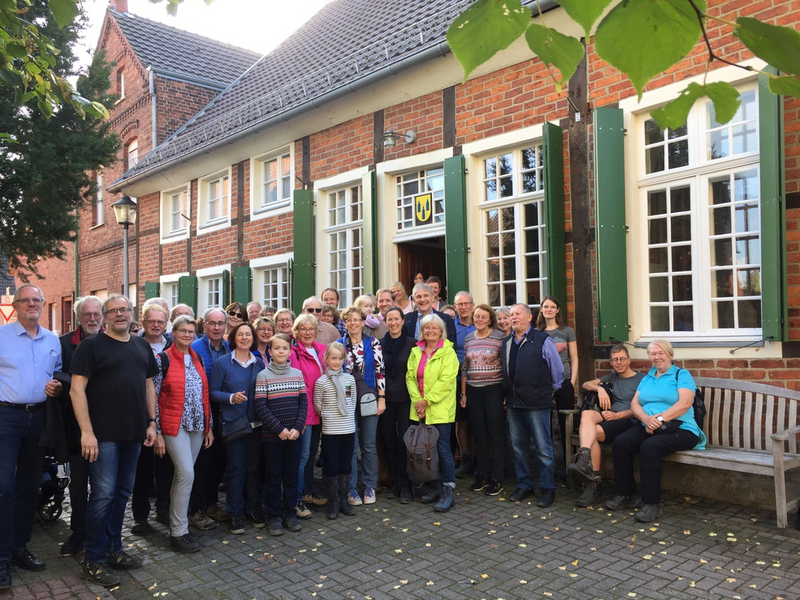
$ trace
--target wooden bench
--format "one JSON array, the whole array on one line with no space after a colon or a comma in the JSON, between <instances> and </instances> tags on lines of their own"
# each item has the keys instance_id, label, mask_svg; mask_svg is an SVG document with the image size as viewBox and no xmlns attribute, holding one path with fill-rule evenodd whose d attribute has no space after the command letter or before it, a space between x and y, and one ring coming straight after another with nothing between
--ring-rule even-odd
<instances>
[{"instance_id":1,"label":"wooden bench","mask_svg":"<svg viewBox=\"0 0 800 600\"><path fill-rule=\"evenodd\" d=\"M798 412L800 392L748 381L695 377L695 384L704 391L707 413L704 423L704 431L708 439L705 450L680 451L666 457L667 461L717 469L772 476L774 480L777 523L779 529L787 526L787 512L800 505L800 497L787 498L785 472L800 466L800 456L798 452L797 435L800 431L800 416ZM573 431L573 417L579 410L560 411L566 415L566 431ZM574 453L579 446L578 434L572 434L571 441Z\"/></svg>"}]
</instances>

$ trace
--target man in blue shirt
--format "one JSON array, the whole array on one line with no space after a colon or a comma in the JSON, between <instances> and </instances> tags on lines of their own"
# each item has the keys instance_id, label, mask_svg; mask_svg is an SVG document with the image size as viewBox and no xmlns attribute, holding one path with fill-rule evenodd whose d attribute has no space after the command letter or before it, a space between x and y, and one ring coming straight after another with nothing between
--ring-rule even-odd
<instances>
[{"instance_id":1,"label":"man in blue shirt","mask_svg":"<svg viewBox=\"0 0 800 600\"><path fill-rule=\"evenodd\" d=\"M459 291L454 298L454 304L457 314L455 321L456 335L455 349L460 365L464 362L464 344L466 336L476 330L472 322L472 311L474 307L474 301L472 295L467 291ZM457 440L461 453L461 463L456 473L456 477L468 477L474 473L471 457L474 449L469 431L468 420L468 407L462 407L458 397L456 403L455 431ZM457 384L457 396L461 390L460 375Z\"/></svg>"},{"instance_id":2,"label":"man in blue shirt","mask_svg":"<svg viewBox=\"0 0 800 600\"><path fill-rule=\"evenodd\" d=\"M58 396L62 388L61 383L53 379L54 372L61 369L61 349L58 338L51 332L42 328L38 323L44 307L44 296L37 286L26 284L18 288L13 299L13 307L17 313L17 322L0 327L0 589L10 589L11 583L10 562L22 569L36 571L45 569L45 563L34 556L26 547L31 538L33 518L44 464L44 449L37 446L44 419L46 396Z\"/></svg>"},{"instance_id":3,"label":"man in blue shirt","mask_svg":"<svg viewBox=\"0 0 800 600\"><path fill-rule=\"evenodd\" d=\"M533 437L537 458L541 489L541 495L538 506L547 508L555 501L554 456L550 425L550 416L553 391L559 388L564 376L564 370L554 342L547 334L531 327L532 315L530 308L524 304L515 304L511 309L512 333L504 339L501 354L501 363L512 447L518 488L510 497L510 501L519 502L533 495L533 482L529 468L529 438Z\"/></svg>"}]
</instances>

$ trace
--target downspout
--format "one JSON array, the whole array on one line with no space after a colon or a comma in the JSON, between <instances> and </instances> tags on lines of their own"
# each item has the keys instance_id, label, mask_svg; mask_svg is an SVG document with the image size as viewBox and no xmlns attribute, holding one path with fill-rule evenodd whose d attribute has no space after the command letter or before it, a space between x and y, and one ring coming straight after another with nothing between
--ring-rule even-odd
<instances>
[{"instance_id":1,"label":"downspout","mask_svg":"<svg viewBox=\"0 0 800 600\"><path fill-rule=\"evenodd\" d=\"M152 142L151 146L151 150L157 147L158 143L157 136L157 98L155 93L154 74L152 67L148 67L149 77L149 91L151 98L151 120L152 124L151 129Z\"/></svg>"},{"instance_id":2,"label":"downspout","mask_svg":"<svg viewBox=\"0 0 800 600\"><path fill-rule=\"evenodd\" d=\"M74 242L74 296L73 301L80 297L79 286L79 242L78 238L79 234L79 228L76 232L76 238Z\"/></svg>"}]
</instances>

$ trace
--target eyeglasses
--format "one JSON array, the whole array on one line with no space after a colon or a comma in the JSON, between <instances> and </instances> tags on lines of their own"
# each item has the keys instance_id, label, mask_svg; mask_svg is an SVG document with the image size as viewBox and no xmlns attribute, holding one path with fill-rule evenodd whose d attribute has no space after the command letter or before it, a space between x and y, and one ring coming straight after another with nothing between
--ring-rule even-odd
<instances>
[{"instance_id":1,"label":"eyeglasses","mask_svg":"<svg viewBox=\"0 0 800 600\"><path fill-rule=\"evenodd\" d=\"M149 324L151 324L161 326L165 326L167 322L168 321L162 320L145 320L144 323Z\"/></svg>"},{"instance_id":2,"label":"eyeglasses","mask_svg":"<svg viewBox=\"0 0 800 600\"><path fill-rule=\"evenodd\" d=\"M233 311L229 311L226 313L230 316L236 317L240 319L244 319L244 315L241 313L240 313Z\"/></svg>"},{"instance_id":3,"label":"eyeglasses","mask_svg":"<svg viewBox=\"0 0 800 600\"><path fill-rule=\"evenodd\" d=\"M32 305L30 304L37 305L41 304L45 301L41 298L19 298L16 302L23 304Z\"/></svg>"},{"instance_id":4,"label":"eyeglasses","mask_svg":"<svg viewBox=\"0 0 800 600\"><path fill-rule=\"evenodd\" d=\"M300 328L299 327L298 332L307 333L316 333L317 330L314 328Z\"/></svg>"},{"instance_id":5,"label":"eyeglasses","mask_svg":"<svg viewBox=\"0 0 800 600\"><path fill-rule=\"evenodd\" d=\"M305 312L309 314L318 313L316 314L322 313L323 309L321 308L307 308L306 307Z\"/></svg>"},{"instance_id":6,"label":"eyeglasses","mask_svg":"<svg viewBox=\"0 0 800 600\"><path fill-rule=\"evenodd\" d=\"M207 327L222 327L226 325L226 322L222 321L209 321L205 323L206 328Z\"/></svg>"},{"instance_id":7,"label":"eyeglasses","mask_svg":"<svg viewBox=\"0 0 800 600\"><path fill-rule=\"evenodd\" d=\"M82 313L81 316L82 318L98 320L102 319L102 314L100 313Z\"/></svg>"},{"instance_id":8,"label":"eyeglasses","mask_svg":"<svg viewBox=\"0 0 800 600\"><path fill-rule=\"evenodd\" d=\"M471 302L467 302L463 303L456 303L455 306L459 308L464 307L472 306L475 303Z\"/></svg>"},{"instance_id":9,"label":"eyeglasses","mask_svg":"<svg viewBox=\"0 0 800 600\"><path fill-rule=\"evenodd\" d=\"M174 332L183 335L195 335L195 331L193 330L179 329Z\"/></svg>"},{"instance_id":10,"label":"eyeglasses","mask_svg":"<svg viewBox=\"0 0 800 600\"><path fill-rule=\"evenodd\" d=\"M627 357L621 357L617 358L613 358L608 361L613 364L618 363L622 363L627 361L630 359Z\"/></svg>"},{"instance_id":11,"label":"eyeglasses","mask_svg":"<svg viewBox=\"0 0 800 600\"><path fill-rule=\"evenodd\" d=\"M128 307L123 307L121 308L115 308L107 309L105 312L106 315L123 315L131 312L131 309Z\"/></svg>"}]
</instances>

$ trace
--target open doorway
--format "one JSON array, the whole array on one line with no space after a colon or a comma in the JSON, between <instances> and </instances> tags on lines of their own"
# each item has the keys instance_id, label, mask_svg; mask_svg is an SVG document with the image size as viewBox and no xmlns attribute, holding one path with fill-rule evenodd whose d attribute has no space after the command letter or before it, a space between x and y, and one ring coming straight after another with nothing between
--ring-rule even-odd
<instances>
[{"instance_id":1,"label":"open doorway","mask_svg":"<svg viewBox=\"0 0 800 600\"><path fill-rule=\"evenodd\" d=\"M410 295L412 293L413 283L413 276L416 271L421 271L426 278L432 275L436 275L442 280L445 292L447 283L446 265L445 242L444 236L440 236L398 244L398 276Z\"/></svg>"}]
</instances>

